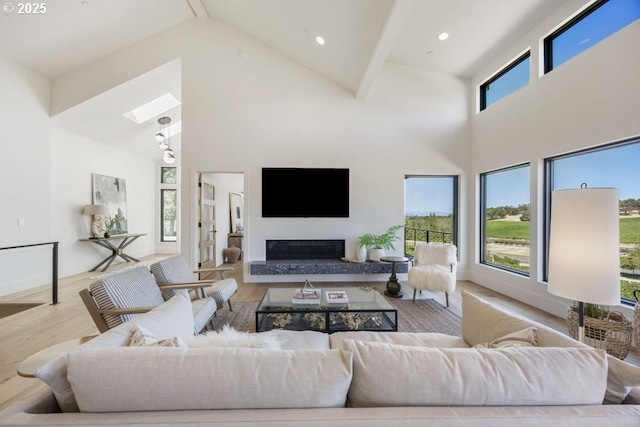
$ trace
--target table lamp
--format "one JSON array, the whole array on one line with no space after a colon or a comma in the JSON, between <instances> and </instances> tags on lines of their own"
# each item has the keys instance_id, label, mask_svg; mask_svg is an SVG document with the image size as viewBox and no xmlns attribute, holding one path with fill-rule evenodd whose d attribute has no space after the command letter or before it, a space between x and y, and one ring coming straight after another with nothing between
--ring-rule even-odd
<instances>
[{"instance_id":1,"label":"table lamp","mask_svg":"<svg viewBox=\"0 0 640 427\"><path fill-rule=\"evenodd\" d=\"M555 190L552 195L551 210L549 258L548 291L552 294L577 301L579 321L578 334L580 342L584 342L584 303L591 303L601 305L618 305L620 301L620 257L619 228L619 201L618 190L614 188L587 188L584 183L580 189Z\"/></svg>"},{"instance_id":2,"label":"table lamp","mask_svg":"<svg viewBox=\"0 0 640 427\"><path fill-rule=\"evenodd\" d=\"M92 226L91 226L93 237L97 238L102 236L103 220L102 216L109 214L109 211L107 205L99 205L94 204L90 205L85 205L84 210L84 215L93 215Z\"/></svg>"}]
</instances>

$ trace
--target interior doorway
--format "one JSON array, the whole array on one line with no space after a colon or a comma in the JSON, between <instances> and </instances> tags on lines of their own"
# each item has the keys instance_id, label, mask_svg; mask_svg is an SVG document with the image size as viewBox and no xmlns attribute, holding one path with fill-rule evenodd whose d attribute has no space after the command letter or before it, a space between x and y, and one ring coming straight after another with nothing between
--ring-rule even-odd
<instances>
[{"instance_id":1,"label":"interior doorway","mask_svg":"<svg viewBox=\"0 0 640 427\"><path fill-rule=\"evenodd\" d=\"M240 260L244 259L246 232L244 205L244 173L199 172L197 181L199 196L195 208L198 213L197 229L195 235L199 236L197 242L198 268L209 268L222 265L225 261L223 251L231 245L240 248L241 252Z\"/></svg>"}]
</instances>

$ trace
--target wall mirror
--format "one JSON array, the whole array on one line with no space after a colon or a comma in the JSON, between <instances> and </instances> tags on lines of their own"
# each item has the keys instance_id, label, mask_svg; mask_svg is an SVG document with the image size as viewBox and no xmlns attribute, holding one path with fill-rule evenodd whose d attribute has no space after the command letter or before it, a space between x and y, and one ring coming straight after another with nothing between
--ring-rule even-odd
<instances>
[{"instance_id":1,"label":"wall mirror","mask_svg":"<svg viewBox=\"0 0 640 427\"><path fill-rule=\"evenodd\" d=\"M243 195L236 193L229 193L230 197L230 202L231 230L232 233L243 233L244 229L243 218Z\"/></svg>"}]
</instances>

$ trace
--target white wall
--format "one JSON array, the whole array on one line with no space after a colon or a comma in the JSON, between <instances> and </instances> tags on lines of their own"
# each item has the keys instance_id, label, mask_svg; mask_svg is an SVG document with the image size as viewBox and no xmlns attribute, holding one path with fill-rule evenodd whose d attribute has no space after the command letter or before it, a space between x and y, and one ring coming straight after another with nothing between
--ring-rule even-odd
<instances>
[{"instance_id":1,"label":"white wall","mask_svg":"<svg viewBox=\"0 0 640 427\"><path fill-rule=\"evenodd\" d=\"M259 260L265 257L265 240L269 238L339 238L347 240L347 255L354 256L358 236L366 232L379 232L404 220L404 174L462 175L460 216L466 216L465 171L468 167L469 137L469 84L467 80L391 64L384 67L366 99L357 99L333 83L253 40L214 20L192 20L161 33L56 80L53 84L54 104L62 109L91 95L94 89L74 83L91 77L96 91L113 86L177 57L182 59L182 212L181 251L195 266L195 180L198 171L244 172L245 213L246 217L245 261ZM262 219L260 169L265 166L332 167L349 168L351 172L351 217L347 219ZM354 276L324 277L318 280L353 280ZM245 59L237 55L241 48L251 55ZM460 272L463 278L466 259L462 259ZM264 277L245 277L248 281L268 279ZM466 235L466 224L461 224L461 235ZM297 277L286 277L290 280L301 280Z\"/></svg>"},{"instance_id":2,"label":"white wall","mask_svg":"<svg viewBox=\"0 0 640 427\"><path fill-rule=\"evenodd\" d=\"M50 81L0 56L0 91L2 98L0 105L0 115L3 125L0 134L0 182L0 247L46 242L52 240L51 201L51 127L48 115ZM29 285L35 286L49 282L51 278L51 246L0 252L0 296L15 292ZM17 226L20 219L25 223L23 227Z\"/></svg>"},{"instance_id":3,"label":"white wall","mask_svg":"<svg viewBox=\"0 0 640 427\"><path fill-rule=\"evenodd\" d=\"M157 190L155 165L153 161L133 156L125 152L58 128L53 128L52 142L53 152L52 160L53 172L51 184L53 200L53 237L60 242L60 276L62 277L91 269L109 254L108 250L90 242L82 242L77 239L91 237L90 226L91 216L83 215L84 205L92 203L92 173L122 178L126 180L127 211L129 233L148 233L127 247L126 253L137 258L155 253L154 243L158 238L158 230L154 227L156 215L155 203ZM124 262L119 258L114 263Z\"/></svg>"},{"instance_id":4,"label":"white wall","mask_svg":"<svg viewBox=\"0 0 640 427\"><path fill-rule=\"evenodd\" d=\"M475 243L466 247L466 259L475 260L470 266L470 279L479 284L498 291L560 316L565 317L567 301L549 294L542 280L542 198L543 188L542 163L544 158L621 139L640 134L640 86L637 79L640 74L640 55L636 54L640 37L640 22L635 23L588 50L544 76L538 77L540 55L539 40L558 26L565 18L583 6L584 1L569 1L519 41L504 52L473 80L474 100L479 85L524 49L531 47L532 80L529 85L477 114L472 113L472 160L468 183L469 188L476 188L468 194L470 206L475 206L475 213L469 211L466 241ZM531 250L531 277L527 278L495 269L478 263L478 173L524 162L531 162L531 203L532 223ZM576 182L580 184L581 178L576 176Z\"/></svg>"},{"instance_id":5,"label":"white wall","mask_svg":"<svg viewBox=\"0 0 640 427\"><path fill-rule=\"evenodd\" d=\"M391 225L404 222L404 174L462 174L466 166L468 147L468 84L465 80L395 65L386 65L367 99L356 99L329 81L275 53L240 36L220 25L204 25L198 28L199 35L182 54L183 76L183 174L203 170L240 170L245 172L245 210L246 216L245 261L265 260L265 240L280 238L337 238L347 240L347 255L354 256L358 236L366 232L381 232ZM351 181L351 218L305 219L261 218L261 168L266 166L325 167L349 168ZM250 276L246 268L245 280L252 282L272 280L301 280L295 276L280 277ZM250 59L244 60L226 45L237 46L240 42L249 44ZM349 276L343 277L319 276L315 280L353 280L368 278ZM183 237L194 225L183 221ZM183 209L189 210L193 204L183 204ZM183 242L183 254L190 247Z\"/></svg>"}]
</instances>

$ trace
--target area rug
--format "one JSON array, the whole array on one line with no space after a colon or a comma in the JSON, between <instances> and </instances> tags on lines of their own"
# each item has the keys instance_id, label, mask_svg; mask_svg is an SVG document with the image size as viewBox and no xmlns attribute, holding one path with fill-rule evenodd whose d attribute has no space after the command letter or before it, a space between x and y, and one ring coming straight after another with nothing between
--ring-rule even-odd
<instances>
[{"instance_id":1,"label":"area rug","mask_svg":"<svg viewBox=\"0 0 640 427\"><path fill-rule=\"evenodd\" d=\"M434 300L428 299L426 300L395 300L391 302L398 310L398 332L437 332L461 337L461 318L456 314ZM228 306L218 310L213 322L216 330L228 324L239 331L255 332L255 312L258 302L232 302L233 311L229 311Z\"/></svg>"}]
</instances>

